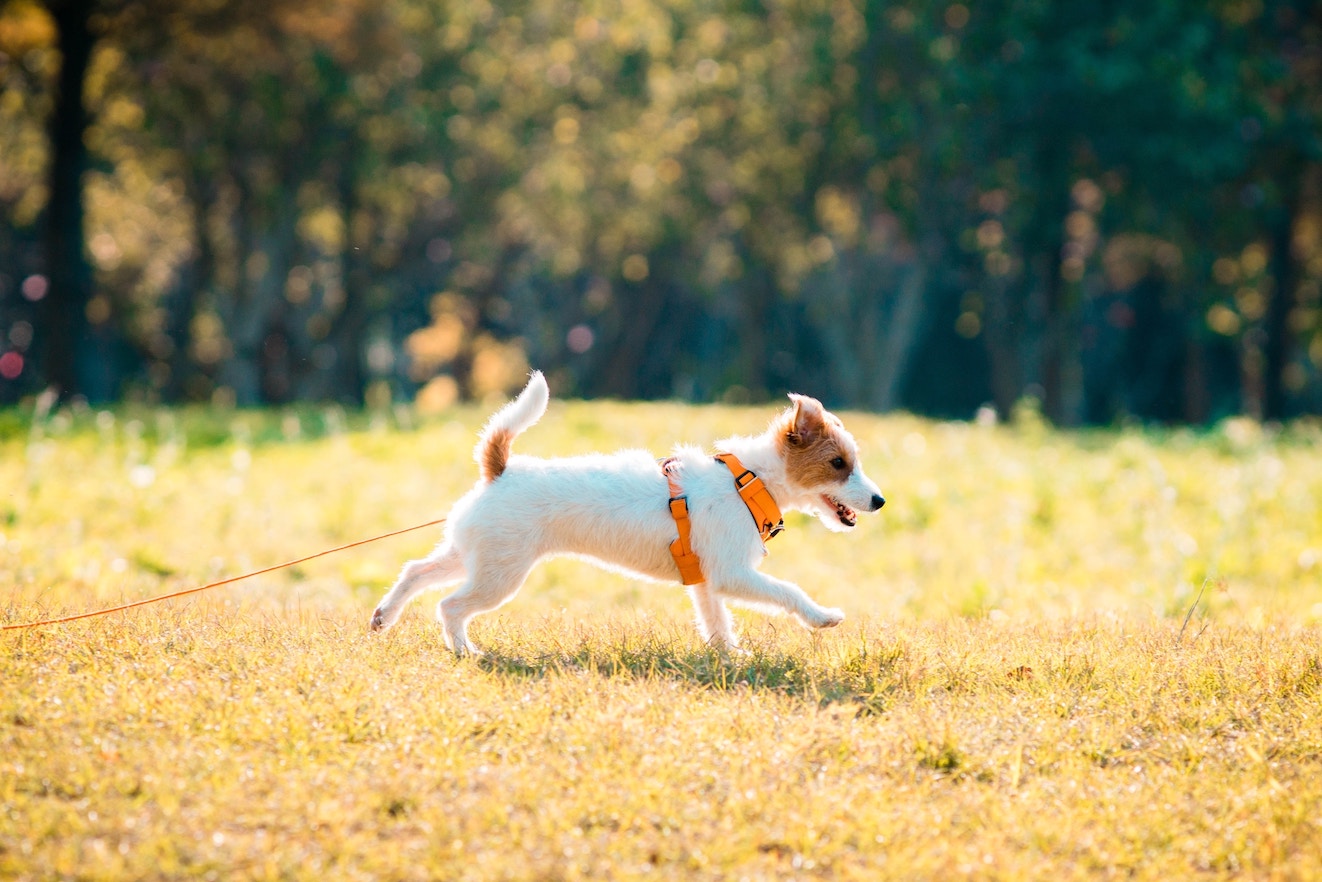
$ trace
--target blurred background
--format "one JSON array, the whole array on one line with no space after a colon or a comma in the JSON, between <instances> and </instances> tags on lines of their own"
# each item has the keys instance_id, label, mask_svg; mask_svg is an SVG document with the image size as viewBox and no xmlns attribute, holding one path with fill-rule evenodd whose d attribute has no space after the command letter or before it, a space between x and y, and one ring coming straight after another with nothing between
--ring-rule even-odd
<instances>
[{"instance_id":1,"label":"blurred background","mask_svg":"<svg viewBox=\"0 0 1322 882\"><path fill-rule=\"evenodd\" d=\"M878 2L874 0L501 0L9 0L0 4L0 404L18 402L51 386L89 401L198 402L245 406L315 400L374 406L414 400L424 412L520 386L530 364L548 371L558 396L747 401L800 389L837 406L969 418L986 405L1005 416L1027 399L1060 425L1145 421L1204 423L1237 413L1272 420L1322 412L1322 4L1265 0Z\"/></svg>"}]
</instances>

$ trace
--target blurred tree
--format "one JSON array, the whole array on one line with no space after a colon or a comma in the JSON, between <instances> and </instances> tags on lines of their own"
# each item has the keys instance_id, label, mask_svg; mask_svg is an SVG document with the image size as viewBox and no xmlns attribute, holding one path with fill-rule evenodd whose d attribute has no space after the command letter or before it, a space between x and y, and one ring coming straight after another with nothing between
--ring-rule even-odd
<instances>
[{"instance_id":1,"label":"blurred tree","mask_svg":"<svg viewBox=\"0 0 1322 882\"><path fill-rule=\"evenodd\" d=\"M1242 55L1247 60L1240 68L1246 90L1257 104L1241 124L1244 134L1260 141L1257 173L1267 201L1267 304L1263 321L1261 417L1277 421L1295 414L1291 399L1301 386L1295 333L1311 330L1300 289L1307 291L1308 214L1317 208L1317 195L1313 186L1322 165L1322 7L1315 3L1297 0L1264 4L1248 30Z\"/></svg>"},{"instance_id":2,"label":"blurred tree","mask_svg":"<svg viewBox=\"0 0 1322 882\"><path fill-rule=\"evenodd\" d=\"M377 4L340 3L289 6L277 3L231 4L219 11L210 4L180 4L165 30L127 45L133 64L125 88L145 95L150 130L164 145L187 145L185 150L166 148L167 165L182 178L191 207L194 251L156 326L156 351L171 390L195 397L218 393L242 403L276 402L305 397L339 398L360 404L367 380L363 372L373 318L393 302L389 288L370 283L375 270L395 268L410 216L425 209L427 195L449 188L444 174L408 167L409 148L422 139L422 124L399 110L418 97L411 89L423 66L396 22ZM422 185L404 202L400 200L409 185Z\"/></svg>"},{"instance_id":3,"label":"blurred tree","mask_svg":"<svg viewBox=\"0 0 1322 882\"><path fill-rule=\"evenodd\" d=\"M989 397L1007 417L1023 395L1039 396L1053 420L1209 418L1239 409L1274 417L1321 405L1322 348L1318 10L1298 0L1105 4L1086 8L1020 0L983 3L781 0L771 3L521 0L351 0L136 3L51 0L48 15L11 0L0 19L0 134L0 332L0 395L12 398L32 376L25 346L98 338L103 366L126 340L129 388L150 397L262 403L312 398L381 403L419 390L432 407L517 384L529 360L552 369L562 390L589 395L757 398L786 387L807 388L836 403L966 415ZM31 240L39 216L51 249L73 210L87 286L74 309L67 279L45 299ZM83 107L82 173L33 139L36 128L79 122L68 106ZM79 80L83 101L53 109L80 64L42 61L82 26L92 43Z\"/></svg>"},{"instance_id":4,"label":"blurred tree","mask_svg":"<svg viewBox=\"0 0 1322 882\"><path fill-rule=\"evenodd\" d=\"M44 296L40 328L43 351L41 362L46 379L63 396L83 394L96 401L114 396L102 341L94 341L87 313L92 297L92 276L87 257L84 230L83 185L88 163L86 139L89 117L85 104L84 85L98 34L91 19L98 4L93 0L45 0L56 29L56 47L61 59L49 129L50 151L45 228L46 275L50 284Z\"/></svg>"},{"instance_id":5,"label":"blurred tree","mask_svg":"<svg viewBox=\"0 0 1322 882\"><path fill-rule=\"evenodd\" d=\"M44 265L39 259L41 237L38 222L45 197L47 128L50 102L47 68L53 66L54 27L46 11L35 4L12 3L0 7L0 357L6 360L0 372L0 403L10 403L35 387L36 373L33 356L39 344L34 338L40 297L45 291Z\"/></svg>"}]
</instances>

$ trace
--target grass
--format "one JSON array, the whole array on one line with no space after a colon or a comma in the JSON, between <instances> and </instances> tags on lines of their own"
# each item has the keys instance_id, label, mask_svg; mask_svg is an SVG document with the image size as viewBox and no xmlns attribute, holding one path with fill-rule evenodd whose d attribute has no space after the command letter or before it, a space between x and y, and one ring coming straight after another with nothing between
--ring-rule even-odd
<instances>
[{"instance_id":1,"label":"grass","mask_svg":"<svg viewBox=\"0 0 1322 882\"><path fill-rule=\"evenodd\" d=\"M841 629L812 636L785 619L739 614L749 656L723 659L696 640L681 587L641 584L567 560L539 567L516 602L472 626L487 658L456 660L445 652L426 597L387 635L365 634L369 611L404 559L424 553L434 537L416 533L191 598L68 625L0 634L0 879L126 879L1137 878L1317 878L1322 869L1322 430L1303 424L1273 433L1240 421L1206 431L1055 433L1028 417L1014 429L849 415L889 505L847 537L795 518L765 565L851 615ZM370 420L329 411L4 414L0 422L0 623L25 621L177 590L436 516L473 481L470 444L486 413L474 408L414 426L405 411ZM701 443L766 424L769 410L559 402L517 448L545 455L640 445L661 454L677 439Z\"/></svg>"}]
</instances>

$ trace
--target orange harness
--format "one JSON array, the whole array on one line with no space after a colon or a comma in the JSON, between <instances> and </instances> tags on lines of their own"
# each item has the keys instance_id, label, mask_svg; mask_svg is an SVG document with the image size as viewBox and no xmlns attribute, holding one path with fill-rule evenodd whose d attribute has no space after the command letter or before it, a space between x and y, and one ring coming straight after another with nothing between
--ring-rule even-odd
<instances>
[{"instance_id":1,"label":"orange harness","mask_svg":"<svg viewBox=\"0 0 1322 882\"><path fill-rule=\"evenodd\" d=\"M784 527L780 509L760 478L744 466L734 454L722 453L714 457L728 468L734 478L735 486L753 518L764 543L782 531ZM669 507L677 526L678 536L670 545L670 550L679 570L683 584L690 585L705 581L699 558L691 547L691 525L686 497L682 493L674 475L677 458L671 457L661 461L660 465L668 481L670 494Z\"/></svg>"}]
</instances>

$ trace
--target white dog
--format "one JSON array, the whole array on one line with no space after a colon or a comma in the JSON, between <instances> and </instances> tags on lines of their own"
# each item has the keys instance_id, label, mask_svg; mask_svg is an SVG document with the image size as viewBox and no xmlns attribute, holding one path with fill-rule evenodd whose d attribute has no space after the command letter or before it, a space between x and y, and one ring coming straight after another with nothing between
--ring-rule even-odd
<instances>
[{"instance_id":1,"label":"white dog","mask_svg":"<svg viewBox=\"0 0 1322 882\"><path fill-rule=\"evenodd\" d=\"M885 504L879 489L860 468L855 440L816 399L791 394L792 405L761 436L728 438L717 445L731 464L687 446L661 464L644 450L551 459L509 455L513 438L536 423L546 410L549 394L543 375L535 371L523 392L490 419L474 452L482 474L477 485L455 504L447 523L446 538L428 558L408 562L371 617L371 630L383 630L396 622L407 603L423 589L461 581L461 585L437 605L446 645L458 654L479 653L466 633L469 620L512 599L536 562L552 555L579 555L607 567L662 581L683 581L689 586L702 636L716 648L731 650L738 646L726 602L791 613L809 628L828 628L843 622L843 611L820 606L796 585L759 573L767 538L780 530L778 506L814 514L831 530L844 531L856 526L855 510L877 511Z\"/></svg>"}]
</instances>

